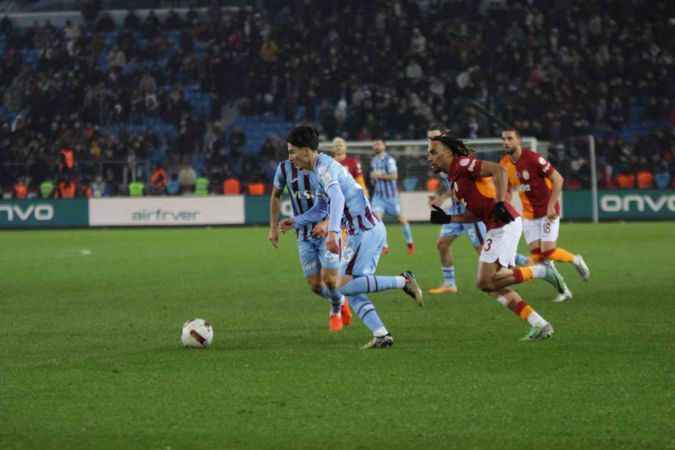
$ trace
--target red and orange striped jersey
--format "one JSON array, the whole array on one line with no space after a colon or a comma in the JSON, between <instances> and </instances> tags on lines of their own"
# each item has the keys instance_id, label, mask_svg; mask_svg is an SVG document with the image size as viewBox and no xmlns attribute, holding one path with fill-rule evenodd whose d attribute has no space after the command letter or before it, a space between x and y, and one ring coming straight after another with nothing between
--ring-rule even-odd
<instances>
[{"instance_id":1,"label":"red and orange striped jersey","mask_svg":"<svg viewBox=\"0 0 675 450\"><path fill-rule=\"evenodd\" d=\"M542 155L524 148L520 157L514 164L509 155L504 155L500 161L500 165L507 171L510 189L519 193L523 209L523 216L527 219L534 219L546 216L548 203L550 199L552 190L552 182L549 177L555 169ZM560 209L559 202L555 207L559 215Z\"/></svg>"},{"instance_id":2,"label":"red and orange striped jersey","mask_svg":"<svg viewBox=\"0 0 675 450\"><path fill-rule=\"evenodd\" d=\"M363 174L361 165L360 161L356 158L349 156L347 156L339 163L346 167L348 171L357 182L362 188L368 197L368 191Z\"/></svg>"},{"instance_id":3,"label":"red and orange striped jersey","mask_svg":"<svg viewBox=\"0 0 675 450\"><path fill-rule=\"evenodd\" d=\"M347 168L349 172L352 176L355 179L363 175L361 165L359 160L355 158L350 156L346 156L340 163Z\"/></svg>"},{"instance_id":4,"label":"red and orange striped jersey","mask_svg":"<svg viewBox=\"0 0 675 450\"><path fill-rule=\"evenodd\" d=\"M506 224L498 220L493 216L494 207L497 203L495 185L492 177L480 176L482 161L472 156L454 157L448 172L448 177L456 198L462 201L470 213L485 223L487 230L501 227ZM519 217L518 213L508 201L504 203L514 217Z\"/></svg>"}]
</instances>

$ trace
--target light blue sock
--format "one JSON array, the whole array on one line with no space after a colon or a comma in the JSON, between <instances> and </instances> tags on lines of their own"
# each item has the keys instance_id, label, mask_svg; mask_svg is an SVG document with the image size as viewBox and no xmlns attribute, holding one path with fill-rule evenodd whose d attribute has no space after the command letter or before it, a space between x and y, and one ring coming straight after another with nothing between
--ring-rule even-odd
<instances>
[{"instance_id":1,"label":"light blue sock","mask_svg":"<svg viewBox=\"0 0 675 450\"><path fill-rule=\"evenodd\" d=\"M413 241L412 233L410 225L407 223L404 225L402 225L402 229L404 238L406 242L407 243L412 245Z\"/></svg>"},{"instance_id":2,"label":"light blue sock","mask_svg":"<svg viewBox=\"0 0 675 450\"><path fill-rule=\"evenodd\" d=\"M517 254L515 260L517 266L525 266L529 265L529 258L526 256L521 254Z\"/></svg>"},{"instance_id":3,"label":"light blue sock","mask_svg":"<svg viewBox=\"0 0 675 450\"><path fill-rule=\"evenodd\" d=\"M321 292L321 296L329 300L331 303L332 312L336 315L340 311L341 301L343 296L339 289L335 288L331 289L324 285L323 284Z\"/></svg>"},{"instance_id":4,"label":"light blue sock","mask_svg":"<svg viewBox=\"0 0 675 450\"><path fill-rule=\"evenodd\" d=\"M449 286L456 287L455 269L454 266L449 266L447 267L442 267L442 271L444 284L448 285Z\"/></svg>"},{"instance_id":5,"label":"light blue sock","mask_svg":"<svg viewBox=\"0 0 675 450\"><path fill-rule=\"evenodd\" d=\"M360 294L350 298L351 309L357 314L364 324L375 336L383 336L388 334L387 330L380 318L375 308L366 295Z\"/></svg>"},{"instance_id":6,"label":"light blue sock","mask_svg":"<svg viewBox=\"0 0 675 450\"><path fill-rule=\"evenodd\" d=\"M401 276L360 276L353 279L345 285L341 287L340 291L351 298L354 295L372 292L378 292L391 289L399 289L404 287L406 282L405 278Z\"/></svg>"}]
</instances>

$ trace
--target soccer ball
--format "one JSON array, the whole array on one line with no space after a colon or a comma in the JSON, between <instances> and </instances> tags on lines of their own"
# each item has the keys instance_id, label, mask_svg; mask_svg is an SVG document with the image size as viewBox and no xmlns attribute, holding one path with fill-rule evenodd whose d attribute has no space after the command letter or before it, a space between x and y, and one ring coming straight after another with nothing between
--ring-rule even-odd
<instances>
[{"instance_id":1,"label":"soccer ball","mask_svg":"<svg viewBox=\"0 0 675 450\"><path fill-rule=\"evenodd\" d=\"M208 347L212 342L214 334L211 324L206 320L197 318L192 320L186 321L183 325L181 336L181 342L185 347L204 348Z\"/></svg>"}]
</instances>

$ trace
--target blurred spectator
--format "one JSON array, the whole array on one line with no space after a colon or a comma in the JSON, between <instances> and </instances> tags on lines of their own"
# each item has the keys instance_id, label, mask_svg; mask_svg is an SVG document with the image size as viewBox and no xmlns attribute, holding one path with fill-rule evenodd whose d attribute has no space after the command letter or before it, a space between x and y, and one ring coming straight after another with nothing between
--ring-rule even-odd
<instances>
[{"instance_id":1,"label":"blurred spectator","mask_svg":"<svg viewBox=\"0 0 675 450\"><path fill-rule=\"evenodd\" d=\"M197 177L196 173L192 166L186 162L182 162L178 175L178 178L182 194L191 194L194 190L195 181Z\"/></svg>"},{"instance_id":2,"label":"blurred spectator","mask_svg":"<svg viewBox=\"0 0 675 450\"><path fill-rule=\"evenodd\" d=\"M148 189L150 195L162 195L166 193L166 188L169 180L167 174L165 170L161 165L157 165L153 170L151 175L149 184Z\"/></svg>"},{"instance_id":3,"label":"blurred spectator","mask_svg":"<svg viewBox=\"0 0 675 450\"><path fill-rule=\"evenodd\" d=\"M179 194L180 192L181 186L179 181L179 177L177 173L172 173L170 178L167 184L167 194L170 195L174 196Z\"/></svg>"},{"instance_id":4,"label":"blurred spectator","mask_svg":"<svg viewBox=\"0 0 675 450\"><path fill-rule=\"evenodd\" d=\"M71 199L77 197L77 182L72 178L66 178L60 180L57 186L57 198L66 199Z\"/></svg>"},{"instance_id":5,"label":"blurred spectator","mask_svg":"<svg viewBox=\"0 0 675 450\"><path fill-rule=\"evenodd\" d=\"M208 178L219 183L231 175L247 184L269 169L250 164L244 156L259 141L237 126L223 127L215 140L210 122L232 123L237 114L319 123L323 133L353 139L385 134L389 138L413 138L434 118L470 137L498 136L500 124L482 112L519 125L524 133L557 143L583 133L626 140L625 144L607 145L602 163L612 172L632 162L621 147L654 149L665 158L671 156L675 90L672 77L671 1L632 2L643 7L609 7L605 0L571 0L563 7L551 7L552 2L527 0L501 2L453 2L425 1L367 2L344 0L337 8L329 2L321 7L322 21L307 12L307 2L256 3L257 7L221 10L215 2L206 15L191 7L187 14L150 12L143 20L131 10L120 27L101 8L100 0L81 1L82 28L68 21L62 29L45 22L20 30L5 18L1 22L3 68L0 75L3 97L0 112L0 150L3 160L21 163L31 159L30 174L37 185L59 169L68 176L91 177L102 171L112 193L123 183L125 166L132 151L137 164L149 160L165 164L177 153L181 157L204 151ZM567 168L573 172L586 173L588 162L572 154ZM638 146L635 135L653 136L656 129L665 128L665 136L646 139ZM6 191L20 172L12 167L3 183ZM72 167L61 149L72 149ZM586 187L586 177L570 176Z\"/></svg>"}]
</instances>

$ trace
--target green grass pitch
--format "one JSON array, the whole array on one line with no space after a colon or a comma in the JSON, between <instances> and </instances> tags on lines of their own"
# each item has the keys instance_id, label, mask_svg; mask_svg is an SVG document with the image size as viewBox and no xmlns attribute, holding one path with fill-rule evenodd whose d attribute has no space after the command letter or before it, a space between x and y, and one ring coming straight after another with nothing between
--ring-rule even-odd
<instances>
[{"instance_id":1,"label":"green grass pitch","mask_svg":"<svg viewBox=\"0 0 675 450\"><path fill-rule=\"evenodd\" d=\"M360 322L336 335L327 333L327 303L309 293L299 266L293 237L286 235L277 251L266 241L266 228L244 228L2 232L0 319L0 450L45 449L502 449L675 449L674 412L675 233L673 223L562 224L560 246L584 255L593 272L590 282L584 284L571 266L559 265L576 297L568 304L554 304L552 288L539 280L519 287L520 293L557 328L553 338L545 342L519 343L529 327L473 286L477 258L463 237L455 245L459 295L427 298L426 308L418 308L399 290L370 296L396 340L393 349L360 351L370 335ZM406 257L399 227L388 226L392 253L380 260L379 274L394 274L412 268L425 289L440 282L440 268L434 244L439 227L418 224L413 229L419 252ZM216 329L213 347L207 350L186 350L179 343L182 321L196 317L208 318Z\"/></svg>"}]
</instances>

